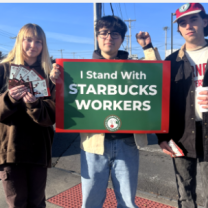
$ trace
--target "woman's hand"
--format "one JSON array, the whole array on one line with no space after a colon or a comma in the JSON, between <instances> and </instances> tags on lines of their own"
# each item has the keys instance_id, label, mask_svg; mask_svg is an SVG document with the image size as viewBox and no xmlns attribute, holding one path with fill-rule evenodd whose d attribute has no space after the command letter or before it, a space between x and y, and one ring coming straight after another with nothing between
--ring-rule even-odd
<instances>
[{"instance_id":1,"label":"woman's hand","mask_svg":"<svg viewBox=\"0 0 208 208\"><path fill-rule=\"evenodd\" d=\"M36 101L37 99L35 96L28 92L27 92L25 96L23 97L23 101L26 103L32 103Z\"/></svg>"},{"instance_id":2,"label":"woman's hand","mask_svg":"<svg viewBox=\"0 0 208 208\"><path fill-rule=\"evenodd\" d=\"M51 70L50 77L51 81L55 84L56 84L56 81L59 77L61 73L58 69L59 69L59 65L55 63L53 65L53 69Z\"/></svg>"},{"instance_id":3,"label":"woman's hand","mask_svg":"<svg viewBox=\"0 0 208 208\"><path fill-rule=\"evenodd\" d=\"M25 85L19 85L21 86L17 86L9 90L9 94L12 98L16 100L16 101L20 99L26 95L28 90L27 87L23 86Z\"/></svg>"}]
</instances>

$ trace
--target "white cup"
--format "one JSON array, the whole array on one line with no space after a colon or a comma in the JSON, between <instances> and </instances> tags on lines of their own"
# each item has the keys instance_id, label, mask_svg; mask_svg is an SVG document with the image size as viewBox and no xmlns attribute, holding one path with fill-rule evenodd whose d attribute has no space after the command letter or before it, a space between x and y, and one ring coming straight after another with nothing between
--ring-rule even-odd
<instances>
[{"instance_id":1,"label":"white cup","mask_svg":"<svg viewBox=\"0 0 208 208\"><path fill-rule=\"evenodd\" d=\"M199 87L201 88L197 88L196 91L197 95L195 96L200 97L204 97L208 95L203 95L199 94L199 92L204 91L208 91L208 87ZM208 112L208 109L202 108L203 105L199 104L198 103L199 101L201 100L197 99L197 105L198 105L200 112Z\"/></svg>"}]
</instances>

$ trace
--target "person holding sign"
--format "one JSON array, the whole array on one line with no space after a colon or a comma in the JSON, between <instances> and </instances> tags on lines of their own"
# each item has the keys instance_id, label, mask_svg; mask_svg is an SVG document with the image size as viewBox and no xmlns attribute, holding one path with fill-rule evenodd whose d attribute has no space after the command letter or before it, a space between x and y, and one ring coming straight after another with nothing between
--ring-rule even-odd
<instances>
[{"instance_id":1,"label":"person holding sign","mask_svg":"<svg viewBox=\"0 0 208 208\"><path fill-rule=\"evenodd\" d=\"M51 148L53 139L54 131L52 126L55 122L55 86L49 79L49 74L52 68L47 47L45 34L41 27L35 24L27 24L19 30L14 47L0 65L0 175L6 198L9 207L31 207L35 208L46 207L45 198L45 191L47 172L47 167L51 167ZM51 96L42 98L37 98L27 90L25 86L21 85L8 89L8 84L11 64L26 66L31 69L35 69L40 75L49 81L50 90Z\"/></svg>"},{"instance_id":2,"label":"person holding sign","mask_svg":"<svg viewBox=\"0 0 208 208\"><path fill-rule=\"evenodd\" d=\"M135 208L137 207L134 201L136 193L138 177L139 152L137 148L147 145L147 134L141 134L100 133L80 133L81 139L81 159L82 193L82 202L83 200L82 208L102 208L106 195L106 190L110 173L111 172L112 181L118 204L117 207L128 208ZM128 59L128 52L119 50L127 31L127 26L121 19L115 16L104 16L96 22L96 33L99 49L93 53L93 59L111 59L124 60ZM159 59L159 54L153 48L149 34L146 32L139 32L136 36L138 42L143 48L147 60L155 60ZM54 64L53 69L50 75L51 78L55 83L60 73L58 70L58 65Z\"/></svg>"},{"instance_id":3,"label":"person holding sign","mask_svg":"<svg viewBox=\"0 0 208 208\"><path fill-rule=\"evenodd\" d=\"M139 152L137 148L141 147L147 144L147 134L141 134L103 133L99 134L81 133L81 165L82 187L83 201L82 208L89 208L102 207L103 204L106 197L106 189L108 184L109 174L110 173L118 205L118 207L127 208L136 208L135 199L138 178ZM105 16L98 20L95 27L99 50L93 52L93 59L128 59L128 52L119 50L120 47L124 39L127 28L126 24L119 18L114 16ZM153 48L151 43L151 39L148 33L141 32L136 35L137 41L143 48L145 52L152 55L151 59L156 60L156 53Z\"/></svg>"},{"instance_id":4,"label":"person holding sign","mask_svg":"<svg viewBox=\"0 0 208 208\"><path fill-rule=\"evenodd\" d=\"M169 56L165 59L171 61L171 83L170 106L170 126L168 134L157 134L159 144L164 153L173 156L173 163L175 172L179 198L178 203L179 208L193 208L197 207L196 198L196 186L197 164L197 159L199 162L201 171L202 185L204 190L205 202L205 208L208 208L208 126L208 73L207 69L208 47L208 42L204 37L208 35L208 17L202 5L198 3L186 3L176 10L176 19L173 23L177 22L178 26L178 32L182 35L185 40L185 44L180 49ZM172 139L179 147L185 156L179 157L176 156L174 151L169 147L168 142Z\"/></svg>"}]
</instances>

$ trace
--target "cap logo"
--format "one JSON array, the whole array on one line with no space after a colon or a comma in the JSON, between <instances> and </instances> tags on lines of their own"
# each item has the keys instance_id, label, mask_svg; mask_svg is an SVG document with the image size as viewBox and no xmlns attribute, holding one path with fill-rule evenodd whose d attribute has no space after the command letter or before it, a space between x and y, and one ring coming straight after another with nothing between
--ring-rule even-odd
<instances>
[{"instance_id":1,"label":"cap logo","mask_svg":"<svg viewBox=\"0 0 208 208\"><path fill-rule=\"evenodd\" d=\"M190 4L188 3L183 5L179 8L180 13L181 12L185 12L187 9L188 11L188 9L190 6Z\"/></svg>"}]
</instances>

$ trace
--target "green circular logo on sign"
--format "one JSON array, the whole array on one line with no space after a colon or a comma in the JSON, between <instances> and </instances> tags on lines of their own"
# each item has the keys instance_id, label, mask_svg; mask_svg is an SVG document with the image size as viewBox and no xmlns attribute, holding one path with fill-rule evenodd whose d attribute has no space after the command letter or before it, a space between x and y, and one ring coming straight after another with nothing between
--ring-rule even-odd
<instances>
[{"instance_id":1,"label":"green circular logo on sign","mask_svg":"<svg viewBox=\"0 0 208 208\"><path fill-rule=\"evenodd\" d=\"M115 131L119 130L119 129L121 126L121 121L119 117L114 115L110 115L112 116L109 116L105 119L104 124L106 129L112 132L116 132Z\"/></svg>"},{"instance_id":2,"label":"green circular logo on sign","mask_svg":"<svg viewBox=\"0 0 208 208\"><path fill-rule=\"evenodd\" d=\"M190 6L190 4L188 3L183 5L179 8L180 13L181 12L185 12Z\"/></svg>"}]
</instances>

